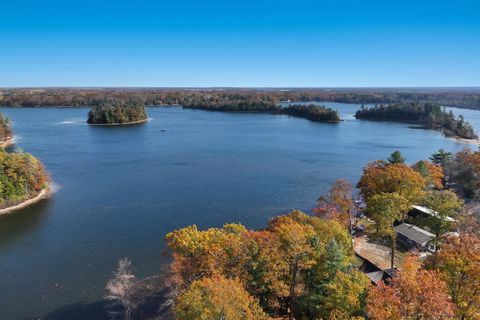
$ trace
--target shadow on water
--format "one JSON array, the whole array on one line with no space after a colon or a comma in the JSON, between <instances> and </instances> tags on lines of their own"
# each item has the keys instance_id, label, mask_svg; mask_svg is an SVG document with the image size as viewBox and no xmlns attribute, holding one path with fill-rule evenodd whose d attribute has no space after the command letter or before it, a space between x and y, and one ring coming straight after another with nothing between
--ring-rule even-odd
<instances>
[{"instance_id":1,"label":"shadow on water","mask_svg":"<svg viewBox=\"0 0 480 320\"><path fill-rule=\"evenodd\" d=\"M104 301L97 301L90 303L80 302L62 307L51 312L41 319L46 320L81 320L85 319L94 320L106 320L110 318L106 310Z\"/></svg>"},{"instance_id":2,"label":"shadow on water","mask_svg":"<svg viewBox=\"0 0 480 320\"><path fill-rule=\"evenodd\" d=\"M108 320L112 319L111 315L107 312L108 302L104 300L92 302L91 303L79 302L56 309L40 319L45 320L82 320L86 319L91 320ZM148 296L132 314L132 320L172 320L173 318L172 314L167 311L162 311L160 306L166 301L166 297L169 293L165 290L161 290L149 296ZM123 319L120 315L115 319Z\"/></svg>"},{"instance_id":3,"label":"shadow on water","mask_svg":"<svg viewBox=\"0 0 480 320\"><path fill-rule=\"evenodd\" d=\"M46 218L51 209L54 199L49 197L30 206L12 213L0 216L0 247L10 244L24 235L29 235L33 230L38 228Z\"/></svg>"}]
</instances>

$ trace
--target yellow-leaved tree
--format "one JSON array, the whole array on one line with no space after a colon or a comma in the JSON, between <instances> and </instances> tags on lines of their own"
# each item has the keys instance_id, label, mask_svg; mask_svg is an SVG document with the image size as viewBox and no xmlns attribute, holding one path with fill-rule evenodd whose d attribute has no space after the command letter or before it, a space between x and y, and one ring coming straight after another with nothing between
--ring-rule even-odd
<instances>
[{"instance_id":1,"label":"yellow-leaved tree","mask_svg":"<svg viewBox=\"0 0 480 320\"><path fill-rule=\"evenodd\" d=\"M271 318L263 312L256 299L251 296L244 288L241 282L237 279L227 279L222 276L216 276L194 281L189 288L178 297L175 307L176 320L210 320L214 319L231 320L266 320Z\"/></svg>"}]
</instances>

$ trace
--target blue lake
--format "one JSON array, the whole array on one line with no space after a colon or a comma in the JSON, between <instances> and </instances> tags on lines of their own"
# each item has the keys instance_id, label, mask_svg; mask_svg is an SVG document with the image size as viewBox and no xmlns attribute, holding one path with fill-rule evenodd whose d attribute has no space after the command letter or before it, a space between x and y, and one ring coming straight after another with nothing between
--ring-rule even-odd
<instances>
[{"instance_id":1,"label":"blue lake","mask_svg":"<svg viewBox=\"0 0 480 320\"><path fill-rule=\"evenodd\" d=\"M343 177L354 183L358 180L362 168L367 162L386 157L394 150L400 150L410 163L425 158L440 148L455 152L468 145L444 137L440 132L412 129L404 124L355 120L353 114L359 105L326 103L338 110L345 121L338 124L318 123L282 115L220 113L171 107L150 107L147 111L151 119L147 124L129 127L90 127L85 124L88 108L20 108L2 108L2 112L12 119L16 137L16 149L30 152L42 160L53 179L57 190L53 197L27 209L0 218L0 319L28 319L50 317L63 308L87 305L101 299L104 286L119 258L130 257L140 277L155 273L165 259L163 237L168 231L193 224L203 228L221 225L228 222L240 222L251 228L263 227L271 216L296 208L306 210L312 208L319 195L326 192L333 181ZM462 113L476 128L480 128L480 111L454 109L455 113ZM92 314L97 311L91 304Z\"/></svg>"}]
</instances>

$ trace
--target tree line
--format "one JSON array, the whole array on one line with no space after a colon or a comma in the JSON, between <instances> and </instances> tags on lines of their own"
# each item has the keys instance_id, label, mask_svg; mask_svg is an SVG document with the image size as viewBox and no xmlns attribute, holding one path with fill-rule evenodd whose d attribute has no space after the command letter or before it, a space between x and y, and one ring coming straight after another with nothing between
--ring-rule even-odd
<instances>
[{"instance_id":1,"label":"tree line","mask_svg":"<svg viewBox=\"0 0 480 320\"><path fill-rule=\"evenodd\" d=\"M379 105L372 107L363 107L355 113L356 119L379 120L412 123L424 125L426 128L442 130L446 136L454 136L469 139L474 139L478 138L470 124L464 120L462 115L455 117L452 111L448 112L438 104L426 103L396 103L387 105Z\"/></svg>"},{"instance_id":2,"label":"tree line","mask_svg":"<svg viewBox=\"0 0 480 320\"><path fill-rule=\"evenodd\" d=\"M23 106L27 107L44 106L92 106L109 99L139 99L146 105L181 105L200 104L206 99L213 97L223 100L236 100L240 97L245 100L250 98L254 99L260 97L264 100L269 100L275 103L282 101L299 101L303 102L314 101L337 102L362 104L388 104L400 102L410 103L415 102L424 103L428 102L448 106L454 106L464 108L480 109L480 91L471 89L429 89L387 89L383 88L333 89L310 89L306 88L282 89L244 89L240 88L184 89L141 88L131 89L112 88L98 89L57 88L53 89L22 89L0 89L0 105L7 106Z\"/></svg>"}]
</instances>

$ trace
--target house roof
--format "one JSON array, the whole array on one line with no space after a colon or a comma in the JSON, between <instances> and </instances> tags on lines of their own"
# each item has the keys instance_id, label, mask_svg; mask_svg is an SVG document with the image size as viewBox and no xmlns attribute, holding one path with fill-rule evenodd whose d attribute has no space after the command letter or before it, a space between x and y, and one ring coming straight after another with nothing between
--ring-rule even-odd
<instances>
[{"instance_id":1,"label":"house roof","mask_svg":"<svg viewBox=\"0 0 480 320\"><path fill-rule=\"evenodd\" d=\"M457 221L456 220L448 216L442 218L439 213L433 210L422 206L416 205L412 205L412 209L413 208L426 214L432 216L436 218L443 219L446 221L453 222Z\"/></svg>"},{"instance_id":2,"label":"house roof","mask_svg":"<svg viewBox=\"0 0 480 320\"><path fill-rule=\"evenodd\" d=\"M366 273L366 275L373 283L378 284L379 282L383 280L384 272L385 271L382 270L378 271Z\"/></svg>"},{"instance_id":3,"label":"house roof","mask_svg":"<svg viewBox=\"0 0 480 320\"><path fill-rule=\"evenodd\" d=\"M382 270L366 273L366 275L372 282L376 284L380 283L380 281L384 281L390 278L392 278L396 276L398 270L395 268L391 269L388 269Z\"/></svg>"},{"instance_id":4,"label":"house roof","mask_svg":"<svg viewBox=\"0 0 480 320\"><path fill-rule=\"evenodd\" d=\"M424 245L435 238L435 235L423 229L413 225L405 223L404 223L394 227L394 229L397 233L401 234L410 239L422 245Z\"/></svg>"}]
</instances>

